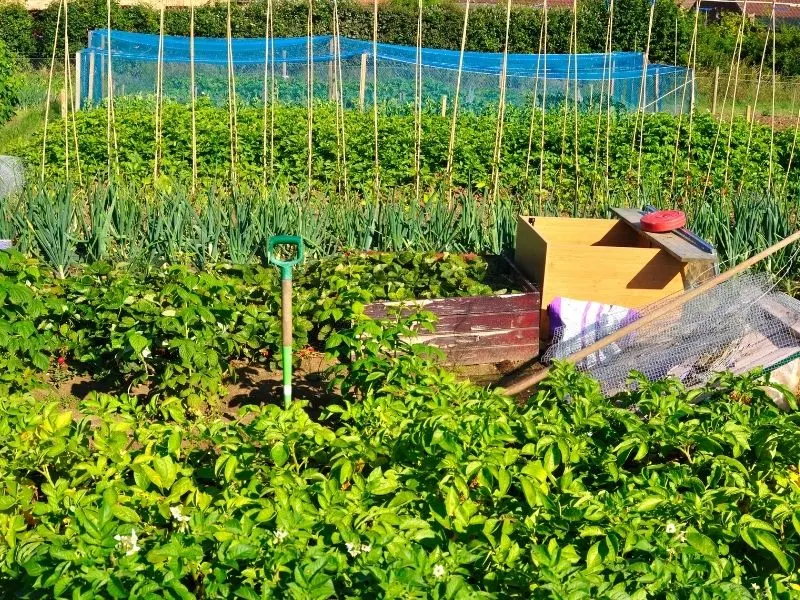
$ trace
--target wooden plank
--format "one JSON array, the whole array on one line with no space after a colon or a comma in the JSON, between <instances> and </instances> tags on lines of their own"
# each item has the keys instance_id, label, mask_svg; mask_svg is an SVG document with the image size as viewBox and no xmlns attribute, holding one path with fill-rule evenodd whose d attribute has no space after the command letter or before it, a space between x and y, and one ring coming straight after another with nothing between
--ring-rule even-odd
<instances>
[{"instance_id":1,"label":"wooden plank","mask_svg":"<svg viewBox=\"0 0 800 600\"><path fill-rule=\"evenodd\" d=\"M367 72L367 59L368 55L366 53L362 53L361 56L360 76L359 83L359 110L363 112L365 107L365 96Z\"/></svg>"},{"instance_id":2,"label":"wooden plank","mask_svg":"<svg viewBox=\"0 0 800 600\"><path fill-rule=\"evenodd\" d=\"M449 362L456 364L489 364L512 360L527 360L538 355L539 351L539 329L534 327L512 330L488 332L482 334L456 334L443 336L434 334L417 336L408 340L411 343L420 343L438 348L444 352Z\"/></svg>"},{"instance_id":3,"label":"wooden plank","mask_svg":"<svg viewBox=\"0 0 800 600\"><path fill-rule=\"evenodd\" d=\"M683 291L682 265L662 250L656 249L586 246L569 246L563 254L548 252L546 267L547 276L542 288L541 306L544 310L555 296L619 305L631 308L640 308L674 293Z\"/></svg>"},{"instance_id":4,"label":"wooden plank","mask_svg":"<svg viewBox=\"0 0 800 600\"><path fill-rule=\"evenodd\" d=\"M517 229L515 255L515 263L523 272L526 276L531 278L539 287L540 293L543 289L545 270L545 264L547 253L547 242L533 226L534 217L519 216L517 223Z\"/></svg>"},{"instance_id":5,"label":"wooden plank","mask_svg":"<svg viewBox=\"0 0 800 600\"><path fill-rule=\"evenodd\" d=\"M436 334L454 333L485 332L518 328L539 327L539 311L538 307L527 311L492 313L484 313L441 316L435 324Z\"/></svg>"},{"instance_id":6,"label":"wooden plank","mask_svg":"<svg viewBox=\"0 0 800 600\"><path fill-rule=\"evenodd\" d=\"M513 329L479 332L461 333L441 335L436 332L430 333L423 333L408 339L413 342L436 345L443 348L458 345L473 345L494 346L506 344L525 343L532 343L538 339L529 337L534 334L538 335L538 327L528 327Z\"/></svg>"},{"instance_id":7,"label":"wooden plank","mask_svg":"<svg viewBox=\"0 0 800 600\"><path fill-rule=\"evenodd\" d=\"M637 245L638 235L615 219L573 218L521 216L518 221L518 228L524 224L524 228L535 231L548 245L553 244L564 245L575 244L587 246L593 245L630 247Z\"/></svg>"},{"instance_id":8,"label":"wooden plank","mask_svg":"<svg viewBox=\"0 0 800 600\"><path fill-rule=\"evenodd\" d=\"M651 247L655 246L661 248L678 260L685 263L692 261L717 262L716 252L710 253L704 251L687 240L672 232L664 233L649 233L641 230L640 220L644 213L635 209L623 208L613 208L612 210L622 221L628 225L648 242Z\"/></svg>"},{"instance_id":9,"label":"wooden plank","mask_svg":"<svg viewBox=\"0 0 800 600\"><path fill-rule=\"evenodd\" d=\"M94 103L95 99L94 95L95 71L95 51L89 51L88 81L88 90L87 97L90 104Z\"/></svg>"},{"instance_id":10,"label":"wooden plank","mask_svg":"<svg viewBox=\"0 0 800 600\"><path fill-rule=\"evenodd\" d=\"M799 314L773 299L766 297L759 300L759 306L786 326L792 337L800 339L800 314Z\"/></svg>"},{"instance_id":11,"label":"wooden plank","mask_svg":"<svg viewBox=\"0 0 800 600\"><path fill-rule=\"evenodd\" d=\"M81 52L79 51L75 53L75 73L74 96L74 110L80 110L81 100Z\"/></svg>"},{"instance_id":12,"label":"wooden plank","mask_svg":"<svg viewBox=\"0 0 800 600\"><path fill-rule=\"evenodd\" d=\"M368 305L365 309L365 314L373 318L382 318L388 314L387 308L400 306L404 307L403 314L408 314L416 310L424 310L432 312L441 317L455 315L463 315L489 313L522 312L539 310L540 302L538 293L530 292L529 293L507 294L491 296L479 296L441 299L421 299L398 302L378 302Z\"/></svg>"},{"instance_id":13,"label":"wooden plank","mask_svg":"<svg viewBox=\"0 0 800 600\"><path fill-rule=\"evenodd\" d=\"M518 362L530 360L539 355L539 342L532 344L517 344L513 346L468 346L452 348L445 351L447 363L459 365L494 364L507 361Z\"/></svg>"}]
</instances>

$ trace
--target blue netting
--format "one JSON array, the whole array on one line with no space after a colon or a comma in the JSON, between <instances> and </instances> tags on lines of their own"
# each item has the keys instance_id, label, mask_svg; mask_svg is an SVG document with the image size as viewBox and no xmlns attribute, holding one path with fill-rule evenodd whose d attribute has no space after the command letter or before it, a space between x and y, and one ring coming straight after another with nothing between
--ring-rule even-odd
<instances>
[{"instance_id":1,"label":"blue netting","mask_svg":"<svg viewBox=\"0 0 800 600\"><path fill-rule=\"evenodd\" d=\"M600 107L601 93L611 83L612 102L619 108L637 108L640 99L644 57L642 53L618 52L607 54L546 55L510 53L507 64L506 101L514 106L532 102L535 94L537 104L554 108L567 97L574 101L576 79L578 100L582 108ZM275 69L277 98L282 102L306 102L309 50L313 51L314 95L318 99L335 98L334 41L333 36L315 36L310 45L307 37L273 39L267 47L264 39L238 38L231 40L237 98L244 102L263 103L265 66ZM145 95L154 93L159 35L111 31L111 60L115 95ZM378 78L378 98L380 105L408 106L413 102L416 47L380 43L377 48ZM467 110L480 110L498 102L502 57L500 53L464 52L460 106ZM681 112L689 108L692 74L683 67L650 64L644 75L646 111ZM194 46L197 94L221 105L227 102L227 40L223 38L195 38ZM372 103L372 42L341 37L340 44L344 105L356 107L362 94L366 104ZM423 94L429 106L439 105L442 95L452 99L455 91L460 52L454 50L422 49ZM80 53L82 105L99 102L107 95L106 76L109 33L105 30L90 31L88 47ZM164 36L164 96L181 101L189 100L190 39L182 36Z\"/></svg>"}]
</instances>

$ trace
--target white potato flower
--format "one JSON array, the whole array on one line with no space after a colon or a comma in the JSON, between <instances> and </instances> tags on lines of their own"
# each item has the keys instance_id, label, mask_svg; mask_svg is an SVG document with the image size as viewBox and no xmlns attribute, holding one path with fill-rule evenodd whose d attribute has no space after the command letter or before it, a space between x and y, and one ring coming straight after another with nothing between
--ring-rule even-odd
<instances>
[{"instance_id":1,"label":"white potato flower","mask_svg":"<svg viewBox=\"0 0 800 600\"><path fill-rule=\"evenodd\" d=\"M122 535L116 535L114 539L118 542L120 549L124 551L127 557L133 555L141 549L138 545L138 537L135 531L132 528L130 536Z\"/></svg>"}]
</instances>

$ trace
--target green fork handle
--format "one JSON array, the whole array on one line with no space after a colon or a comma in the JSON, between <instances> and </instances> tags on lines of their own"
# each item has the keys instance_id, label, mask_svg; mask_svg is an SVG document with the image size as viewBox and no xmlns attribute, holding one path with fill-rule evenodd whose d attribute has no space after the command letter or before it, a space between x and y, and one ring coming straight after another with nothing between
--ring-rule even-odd
<instances>
[{"instance_id":1,"label":"green fork handle","mask_svg":"<svg viewBox=\"0 0 800 600\"><path fill-rule=\"evenodd\" d=\"M270 237L268 241L268 257L270 263L279 267L281 271L281 301L282 335L283 390L284 406L288 409L291 403L292 395L292 267L303 260L303 241L299 236L280 235ZM282 259L274 254L275 246L294 246L296 250L294 258L287 260Z\"/></svg>"}]
</instances>

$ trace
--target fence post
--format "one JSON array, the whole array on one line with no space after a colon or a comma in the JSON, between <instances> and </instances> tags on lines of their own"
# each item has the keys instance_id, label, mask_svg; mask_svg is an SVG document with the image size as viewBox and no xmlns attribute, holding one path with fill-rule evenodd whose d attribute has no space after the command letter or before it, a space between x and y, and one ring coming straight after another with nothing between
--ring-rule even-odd
<instances>
[{"instance_id":1,"label":"fence post","mask_svg":"<svg viewBox=\"0 0 800 600\"><path fill-rule=\"evenodd\" d=\"M80 110L81 94L81 52L79 51L75 53L75 79L74 102L74 106L75 110Z\"/></svg>"},{"instance_id":2,"label":"fence post","mask_svg":"<svg viewBox=\"0 0 800 600\"><path fill-rule=\"evenodd\" d=\"M282 75L283 79L288 79L287 64L287 51L283 49L282 54Z\"/></svg>"},{"instance_id":3,"label":"fence post","mask_svg":"<svg viewBox=\"0 0 800 600\"><path fill-rule=\"evenodd\" d=\"M106 82L107 80L105 72L106 66L106 53L101 51L100 58L100 76L101 78L100 83L101 93L100 98L101 100L106 97ZM100 46L101 50L104 50L105 42L105 38L101 38L101 42Z\"/></svg>"},{"instance_id":4,"label":"fence post","mask_svg":"<svg viewBox=\"0 0 800 600\"><path fill-rule=\"evenodd\" d=\"M659 70L660 69L656 68L654 78L654 87L655 97L654 112L660 112L660 107L661 103L660 96L660 77Z\"/></svg>"},{"instance_id":5,"label":"fence post","mask_svg":"<svg viewBox=\"0 0 800 600\"><path fill-rule=\"evenodd\" d=\"M448 103L447 95L442 95L441 98L441 115L442 117L446 117L447 109L447 101Z\"/></svg>"},{"instance_id":6,"label":"fence post","mask_svg":"<svg viewBox=\"0 0 800 600\"><path fill-rule=\"evenodd\" d=\"M337 98L336 87L336 79L335 56L335 42L333 37L329 42L329 52L330 58L328 62L328 97L329 101L333 101Z\"/></svg>"},{"instance_id":7,"label":"fence post","mask_svg":"<svg viewBox=\"0 0 800 600\"><path fill-rule=\"evenodd\" d=\"M719 67L715 67L715 72L713 88L712 109L712 115L716 115L717 109L717 101L718 95L719 79L720 71Z\"/></svg>"},{"instance_id":8,"label":"fence post","mask_svg":"<svg viewBox=\"0 0 800 600\"><path fill-rule=\"evenodd\" d=\"M363 113L365 106L365 99L367 71L367 60L368 56L367 53L362 53L361 56L360 79L359 88L359 108Z\"/></svg>"},{"instance_id":9,"label":"fence post","mask_svg":"<svg viewBox=\"0 0 800 600\"><path fill-rule=\"evenodd\" d=\"M95 53L92 49L90 52L89 50L88 83L88 90L87 97L90 103L94 103L94 91L95 69Z\"/></svg>"}]
</instances>

